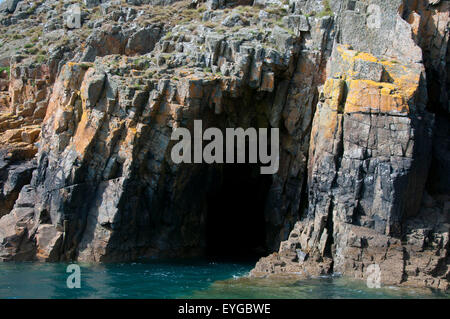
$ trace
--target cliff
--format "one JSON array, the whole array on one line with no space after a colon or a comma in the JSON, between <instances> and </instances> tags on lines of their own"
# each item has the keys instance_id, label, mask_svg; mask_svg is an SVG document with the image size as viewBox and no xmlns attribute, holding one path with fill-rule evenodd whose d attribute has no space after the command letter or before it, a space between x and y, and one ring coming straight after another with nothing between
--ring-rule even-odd
<instances>
[{"instance_id":1,"label":"cliff","mask_svg":"<svg viewBox=\"0 0 450 319\"><path fill-rule=\"evenodd\" d=\"M0 65L4 65L0 85L0 261L129 261L141 258L180 257L254 251L272 253L258 262L250 276L276 276L290 273L302 277L337 273L365 280L368 266L375 263L380 266L382 283L449 289L450 182L448 44L450 3L446 1L378 0L334 0L176 1L138 0L116 1L85 0L80 6L80 24L75 26L66 17L73 13L73 2L6 0L0 6ZM194 119L202 119L204 127L280 128L280 169L270 178L254 176L255 167L231 168L224 164L174 164L170 155L174 142L170 139L173 128L186 127L192 131Z\"/></svg>"}]
</instances>

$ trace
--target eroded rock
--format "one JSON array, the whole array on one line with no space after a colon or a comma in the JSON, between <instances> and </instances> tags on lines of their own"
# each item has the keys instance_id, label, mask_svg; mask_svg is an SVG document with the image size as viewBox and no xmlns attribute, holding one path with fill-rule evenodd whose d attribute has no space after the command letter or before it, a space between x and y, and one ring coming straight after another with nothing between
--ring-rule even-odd
<instances>
[{"instance_id":1,"label":"eroded rock","mask_svg":"<svg viewBox=\"0 0 450 319\"><path fill-rule=\"evenodd\" d=\"M222 166L175 165L170 158L172 128L181 127L192 129L193 119L202 119L205 127L248 127L253 125L280 128L280 169L272 178L263 210L266 246L272 254L259 260L251 276L317 276L337 273L366 280L369 265L379 264L382 284L421 286L447 290L449 281L448 258L449 218L447 151L448 137L448 2L394 1L301 0L283 1L213 1L129 0L126 5L116 1L85 1L81 28L64 29L63 10L50 0L35 6L24 0L18 10L4 10L0 20L1 28L37 28L39 17L46 16L42 32L0 48L0 63L8 66L10 45L22 47L19 54L11 59L11 76L0 75L0 260L85 261L128 261L140 258L198 256L205 252L206 193L216 188L224 173ZM383 23L375 25L368 6L379 6ZM46 56L32 47L43 40L49 46ZM3 1L2 8L10 5L18 1Z\"/></svg>"}]
</instances>

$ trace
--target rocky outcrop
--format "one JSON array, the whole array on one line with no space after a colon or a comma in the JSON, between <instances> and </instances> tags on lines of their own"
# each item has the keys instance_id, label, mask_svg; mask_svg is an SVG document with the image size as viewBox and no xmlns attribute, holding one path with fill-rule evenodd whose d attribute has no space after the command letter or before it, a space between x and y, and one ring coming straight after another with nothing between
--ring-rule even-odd
<instances>
[{"instance_id":1,"label":"rocky outcrop","mask_svg":"<svg viewBox=\"0 0 450 319\"><path fill-rule=\"evenodd\" d=\"M5 13L14 13L14 12L16 9L16 7L20 0L4 0L0 5L0 12Z\"/></svg>"},{"instance_id":2,"label":"rocky outcrop","mask_svg":"<svg viewBox=\"0 0 450 319\"><path fill-rule=\"evenodd\" d=\"M419 1L294 0L287 3L276 1L192 1L128 1L129 6L121 7L115 1L84 1L81 30L64 26L62 8L48 0L27 13L32 21L46 15L44 30L36 42L47 41L49 55L40 58L28 45L11 64L11 77L0 81L0 192L0 260L83 261L126 261L152 257L183 257L205 254L211 194L221 192L227 172L224 164L175 164L169 156L174 142L169 139L174 128L185 127L192 131L194 119L202 119L204 127L259 127L280 129L280 168L270 179L261 215L264 246L272 254L258 261L251 276L281 275L312 276L337 273L365 280L369 265L379 264L382 283L449 289L449 232L448 155L445 147L448 143L448 1L426 5ZM22 26L13 11L0 20L5 25Z\"/></svg>"},{"instance_id":3,"label":"rocky outcrop","mask_svg":"<svg viewBox=\"0 0 450 319\"><path fill-rule=\"evenodd\" d=\"M333 57L334 69L324 86L312 129L308 169L309 205L307 216L296 225L287 242L282 243L279 253L261 261L253 271L254 275L281 272L296 272L305 275L320 275L333 273L341 273L359 278L366 278L369 274L365 270L374 263L380 265L382 282L386 284L404 284L421 285L444 289L448 288L448 241L449 229L447 208L431 211L421 208L422 197L429 167L432 135L433 116L426 111L426 92L421 81L423 69L418 63L415 71L411 64L407 68L399 63L387 60L381 61L369 54L361 53L338 46ZM427 261L420 264L424 257Z\"/></svg>"},{"instance_id":4,"label":"rocky outcrop","mask_svg":"<svg viewBox=\"0 0 450 319\"><path fill-rule=\"evenodd\" d=\"M23 186L29 184L32 171L37 167L34 158L38 148L36 144L40 135L42 120L44 119L51 90L51 84L48 67L44 65L37 67L14 64L9 76L9 91L4 93L4 102L3 106L4 112L0 113L0 192L0 217L10 212Z\"/></svg>"},{"instance_id":5,"label":"rocky outcrop","mask_svg":"<svg viewBox=\"0 0 450 319\"><path fill-rule=\"evenodd\" d=\"M37 161L39 165L29 186L22 190L20 201L9 215L28 219L20 242L32 242L34 257L40 260L59 260L74 259L90 261L129 260L147 256L185 256L201 254L205 244L204 231L206 191L214 188L214 177L222 174L223 167L210 168L196 165L175 165L170 158L172 128L178 126L192 127L194 118L202 118L205 126L224 127L230 123L237 127L249 127L257 118L262 126L287 127L279 174L275 176L265 218L268 231L267 244L275 249L294 223L304 181L298 178L306 169L307 135L312 119L311 109L317 98L316 87L320 82L323 52L310 50L301 53L302 36L277 26L272 33L250 26L234 34L225 35L199 25L196 34L186 27L177 26L157 44L150 55L131 58L115 55L95 58L95 63L70 62L63 67L53 89L42 131ZM29 259L29 255L21 254L16 237L4 236L3 241L9 249L2 251L3 260ZM325 40L332 26L330 18L315 21L312 34ZM287 181L293 190L287 194L281 189ZM296 107L299 103L309 105L300 112ZM263 48L262 39L271 45ZM27 210L26 216L15 213ZM108 45L101 45L102 49L108 51Z\"/></svg>"},{"instance_id":6,"label":"rocky outcrop","mask_svg":"<svg viewBox=\"0 0 450 319\"><path fill-rule=\"evenodd\" d=\"M369 48L376 40L368 35L353 34L345 40L346 31L348 20L341 29L343 42L379 55L383 51L383 58L337 45L334 50L328 74L315 115L311 136L308 170L308 184L309 206L305 217L297 223L288 240L281 244L279 252L260 260L252 272L255 277L281 273L294 273L304 276L315 276L333 273L339 273L366 280L371 273L367 271L370 265L377 264L381 271L381 281L386 284L422 286L443 289L448 289L449 270L448 239L450 229L448 193L435 202L428 194L422 199L431 161L431 148L435 123L428 98L425 70L421 63L422 53L415 49L406 25L395 29L405 28L410 42L388 42L389 47ZM446 42L439 45L446 50ZM435 183L431 176L427 183ZM366 45L363 38L371 40ZM397 23L404 24L396 17ZM416 34L413 38L422 38ZM406 52L405 47L411 48Z\"/></svg>"}]
</instances>

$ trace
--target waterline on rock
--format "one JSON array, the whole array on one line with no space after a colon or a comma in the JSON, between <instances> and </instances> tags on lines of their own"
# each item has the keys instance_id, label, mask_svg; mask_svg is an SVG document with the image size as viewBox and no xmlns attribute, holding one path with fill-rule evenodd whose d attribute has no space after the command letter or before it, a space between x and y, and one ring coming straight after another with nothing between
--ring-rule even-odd
<instances>
[{"instance_id":1,"label":"waterline on rock","mask_svg":"<svg viewBox=\"0 0 450 319\"><path fill-rule=\"evenodd\" d=\"M66 280L68 275L65 271L68 264L62 263L0 263L0 298L5 299L40 298L50 299L95 298L146 298L150 299L205 298L286 298L302 299L307 298L450 298L449 294L434 292L427 289L409 289L397 287L383 287L379 289L368 289L364 282L336 276L299 280L294 277L276 278L251 278L247 276L254 263L213 262L205 260L176 260L142 263L86 264L81 264L81 289L67 289Z\"/></svg>"}]
</instances>

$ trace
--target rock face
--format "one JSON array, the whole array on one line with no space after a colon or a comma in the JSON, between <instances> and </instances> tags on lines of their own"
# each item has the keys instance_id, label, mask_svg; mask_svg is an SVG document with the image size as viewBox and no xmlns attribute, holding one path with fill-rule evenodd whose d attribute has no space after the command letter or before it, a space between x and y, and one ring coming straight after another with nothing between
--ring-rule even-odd
<instances>
[{"instance_id":1,"label":"rock face","mask_svg":"<svg viewBox=\"0 0 450 319\"><path fill-rule=\"evenodd\" d=\"M381 281L386 284L424 286L448 290L449 280L449 213L448 190L442 190L438 202L427 194L422 198L426 184L437 186L438 180L429 176L435 115L429 112L430 108L421 53L417 50L409 37L398 43L396 38L391 38L386 47L370 48L377 41L368 34L356 33L343 42L367 52L348 50L349 46L335 45L328 73L315 114L311 135L308 169L308 185L309 205L304 218L296 224L287 241L281 243L280 251L260 260L252 272L255 277L281 273L296 273L302 276L309 276L339 273L365 280L371 273L367 271L370 265L377 264L381 271ZM416 5L422 11L405 13L406 16L414 14L416 19L429 19L431 13ZM395 59L378 58L366 52L376 53L390 51ZM414 38L423 41L436 41L425 37L416 29ZM433 51L447 51L447 44L441 41ZM448 32L448 7L446 27L440 27L442 33ZM341 29L345 40L345 28L354 27L345 24ZM444 135L441 131L434 140L441 140ZM346 11L343 18L354 13ZM448 103L444 96L442 106ZM394 15L397 23L404 24ZM405 10L412 10L408 3ZM371 39L365 44L363 39ZM395 29L405 28L399 25ZM405 47L412 48L406 52Z\"/></svg>"},{"instance_id":2,"label":"rock face","mask_svg":"<svg viewBox=\"0 0 450 319\"><path fill-rule=\"evenodd\" d=\"M5 13L14 13L14 12L16 9L16 7L20 0L4 0L0 5L0 12Z\"/></svg>"},{"instance_id":3,"label":"rock face","mask_svg":"<svg viewBox=\"0 0 450 319\"><path fill-rule=\"evenodd\" d=\"M49 51L43 56L28 45L11 60L10 75L1 77L0 90L0 260L81 261L127 261L151 257L182 257L203 255L208 248L211 219L215 218L211 203L227 184L228 167L223 164L175 164L170 156L174 141L169 140L173 129L181 126L193 131L194 120L201 119L205 127L280 128L280 168L257 195L263 205L254 226L263 229L260 244L265 252L279 251L259 260L251 276L289 275L310 276L337 273L366 280L370 264L380 266L382 283L449 289L449 235L450 231L448 91L448 1L427 5L420 1L347 1L295 0L288 3L277 1L192 1L127 1L127 7L113 1L86 1L82 11L82 29L65 29L62 8L53 1L45 1L26 11L28 17L21 23L18 8L0 15L0 23L11 28L45 28L33 43L45 42ZM245 219L237 216L236 225ZM253 185L264 185L256 179ZM241 241L252 241L251 235Z\"/></svg>"},{"instance_id":4,"label":"rock face","mask_svg":"<svg viewBox=\"0 0 450 319\"><path fill-rule=\"evenodd\" d=\"M423 68L419 65L414 69L412 64L405 66L391 60L380 61L372 55L361 53L338 46L333 61L335 69L325 83L312 128L308 169L309 203L307 216L296 225L288 240L282 244L279 253L261 261L253 271L254 275L281 272L297 272L306 275L321 275L334 272L365 279L369 274L364 271L372 264L379 264L381 271L381 280L386 284L422 284L447 290L448 259L448 205L433 212L421 208L421 202L430 162L433 116L427 112L423 98L427 96L421 83ZM298 251L307 255L299 261ZM419 263L424 257L428 262ZM284 261L285 265L275 268Z\"/></svg>"}]
</instances>

